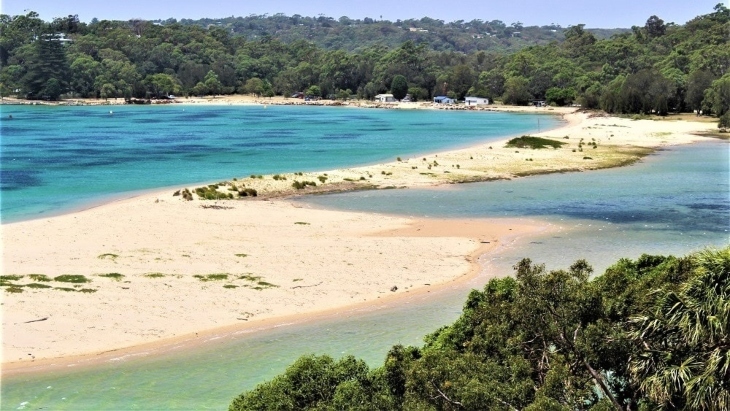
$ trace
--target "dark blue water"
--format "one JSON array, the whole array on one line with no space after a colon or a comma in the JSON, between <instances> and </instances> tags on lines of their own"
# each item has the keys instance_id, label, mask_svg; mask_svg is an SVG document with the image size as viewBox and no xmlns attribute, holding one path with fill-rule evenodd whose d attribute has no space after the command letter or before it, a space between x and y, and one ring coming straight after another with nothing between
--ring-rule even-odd
<instances>
[{"instance_id":1,"label":"dark blue water","mask_svg":"<svg viewBox=\"0 0 730 411\"><path fill-rule=\"evenodd\" d=\"M397 157L435 151L528 132L537 127L537 115L412 110L400 111L326 107L246 106L175 106L130 106L74 107L20 106L0 106L0 210L3 222L22 220L64 211L139 190L228 179L256 174L322 170L393 160ZM554 127L560 123L556 118L541 116L541 127Z\"/></svg>"}]
</instances>

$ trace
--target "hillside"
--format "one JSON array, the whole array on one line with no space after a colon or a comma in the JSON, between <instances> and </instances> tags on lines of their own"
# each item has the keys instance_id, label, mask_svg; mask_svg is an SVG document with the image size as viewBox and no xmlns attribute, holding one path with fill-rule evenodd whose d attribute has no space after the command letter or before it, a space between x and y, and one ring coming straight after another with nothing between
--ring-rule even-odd
<instances>
[{"instance_id":1,"label":"hillside","mask_svg":"<svg viewBox=\"0 0 730 411\"><path fill-rule=\"evenodd\" d=\"M523 26L518 22L508 25L499 20L485 21L479 20L446 22L426 17L393 22L382 20L378 21L368 18L362 20L343 17L336 19L322 16L318 17L288 16L281 14L270 16L229 17L220 19L180 20L158 20L154 22L165 25L178 23L184 25L195 25L206 28L214 27L225 29L235 35L241 35L248 39L253 39L269 36L288 44L305 39L326 50L358 51L373 46L383 46L394 48L407 41L425 44L432 50L471 53L478 51L509 52L533 45L543 45L554 41L561 42L565 39L564 33L566 29L558 25L540 26ZM600 39L608 38L613 35L629 32L630 29L586 29Z\"/></svg>"},{"instance_id":2,"label":"hillside","mask_svg":"<svg viewBox=\"0 0 730 411\"><path fill-rule=\"evenodd\" d=\"M649 16L645 25L603 39L579 24L568 28L507 26L500 21L444 22L432 19L410 20L398 22L277 16L188 21L94 21L85 25L74 15L44 23L33 11L24 16L0 17L0 94L30 99L56 100L63 97L132 98L142 99L241 93L262 96L289 96L300 91L314 99L373 99L377 94L389 92L396 77L414 101L427 101L440 94L462 101L466 94L523 106L536 100L559 106L577 104L614 113L666 115L671 112L700 112L721 117L721 127L730 126L730 114L723 117L730 107L730 46L730 9L719 3L712 12L695 18L682 25L666 23L658 16Z\"/></svg>"}]
</instances>

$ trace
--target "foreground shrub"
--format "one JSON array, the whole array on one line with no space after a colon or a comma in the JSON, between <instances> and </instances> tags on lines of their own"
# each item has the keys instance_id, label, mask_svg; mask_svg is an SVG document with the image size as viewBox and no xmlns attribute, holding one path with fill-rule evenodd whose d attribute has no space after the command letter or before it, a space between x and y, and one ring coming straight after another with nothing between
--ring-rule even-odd
<instances>
[{"instance_id":1,"label":"foreground shrub","mask_svg":"<svg viewBox=\"0 0 730 411\"><path fill-rule=\"evenodd\" d=\"M480 291L471 291L459 319L427 336L422 348L393 346L381 367L370 371L360 362L349 356L337 362L329 357L303 356L278 377L234 398L229 410L293 409L418 410L636 410L673 409L717 411L730 409L730 345L728 338L730 312L730 246L722 250L709 250L682 258L644 255L634 261L622 258L601 276L591 279L592 268L582 259L565 270L549 271L525 258L515 266L516 276L492 280Z\"/></svg>"}]
</instances>

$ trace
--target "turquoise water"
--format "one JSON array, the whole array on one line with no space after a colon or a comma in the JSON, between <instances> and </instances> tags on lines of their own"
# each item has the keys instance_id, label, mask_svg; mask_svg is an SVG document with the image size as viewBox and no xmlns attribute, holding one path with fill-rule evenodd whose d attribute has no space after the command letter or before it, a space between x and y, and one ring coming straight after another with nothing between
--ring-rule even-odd
<instances>
[{"instance_id":1,"label":"turquoise water","mask_svg":"<svg viewBox=\"0 0 730 411\"><path fill-rule=\"evenodd\" d=\"M412 215L448 217L503 216L546 219L563 229L540 238L523 239L487 263L486 272L468 284L416 297L400 305L385 305L361 311L346 311L315 323L297 323L253 333L222 335L193 350L178 349L153 353L148 357L128 357L86 369L77 367L40 375L18 376L2 380L2 409L65 409L69 410L130 409L225 409L234 396L279 373L298 356L308 353L353 354L376 366L393 344L420 344L422 336L456 319L470 287L482 287L486 274L510 272L509 266L524 255L556 267L563 267L578 258L586 258L598 268L622 256L636 257L644 251L681 254L709 244L727 245L730 216L728 176L728 144L721 142L681 147L659 153L631 167L593 172L539 176L510 181L462 185L433 190L391 190L305 198L306 202L317 205ZM414 144L413 153L429 151ZM390 159L395 154L386 152L384 159ZM449 141L450 146L463 143Z\"/></svg>"},{"instance_id":2,"label":"turquoise water","mask_svg":"<svg viewBox=\"0 0 730 411\"><path fill-rule=\"evenodd\" d=\"M264 106L189 106L174 105L149 107L129 106L80 107L0 106L0 211L3 222L23 220L61 212L132 193L140 190L203 182L217 181L255 174L321 170L393 160L397 157L435 151L528 132L537 127L537 115L413 110L403 111L323 107ZM545 129L561 124L555 117L540 116L540 126Z\"/></svg>"},{"instance_id":3,"label":"turquoise water","mask_svg":"<svg viewBox=\"0 0 730 411\"><path fill-rule=\"evenodd\" d=\"M563 268L579 258L589 259L598 273L621 257L635 258L644 253L681 255L706 246L723 246L728 244L730 225L730 154L728 142L713 142L673 148L655 154L632 166L591 172L543 175L506 181L467 184L436 189L414 189L358 192L311 197L299 201L323 207L427 217L467 218L478 217L521 217L547 220L562 228L560 232L542 237L502 255L496 262L503 273L523 257L529 257L551 268Z\"/></svg>"}]
</instances>

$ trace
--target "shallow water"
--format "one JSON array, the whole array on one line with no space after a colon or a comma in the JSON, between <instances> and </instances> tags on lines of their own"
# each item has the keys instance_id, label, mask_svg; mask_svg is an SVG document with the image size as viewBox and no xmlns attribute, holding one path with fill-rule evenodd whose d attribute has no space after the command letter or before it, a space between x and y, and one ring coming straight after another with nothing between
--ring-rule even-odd
<instances>
[{"instance_id":1,"label":"shallow water","mask_svg":"<svg viewBox=\"0 0 730 411\"><path fill-rule=\"evenodd\" d=\"M710 142L672 148L652 155L629 167L577 173L543 175L506 181L467 184L434 189L415 189L357 192L304 198L299 201L323 207L426 217L521 217L548 220L561 229L560 233L533 240L531 244L503 257L501 268L508 268L524 256L554 268L565 267L578 258L588 259L599 274L611 263L622 257L636 258L643 253L682 254L710 245L720 246L728 244L730 225L730 154L727 142Z\"/></svg>"},{"instance_id":2,"label":"shallow water","mask_svg":"<svg viewBox=\"0 0 730 411\"><path fill-rule=\"evenodd\" d=\"M201 182L217 181L251 175L329 169L395 160L396 156L405 156L457 147L528 132L536 128L538 116L487 112L463 112L420 110L380 110L328 107L257 106L171 106L48 107L44 106L0 106L0 216L5 223L55 214L142 190ZM539 116L542 129L556 127L561 122L553 116Z\"/></svg>"}]
</instances>

